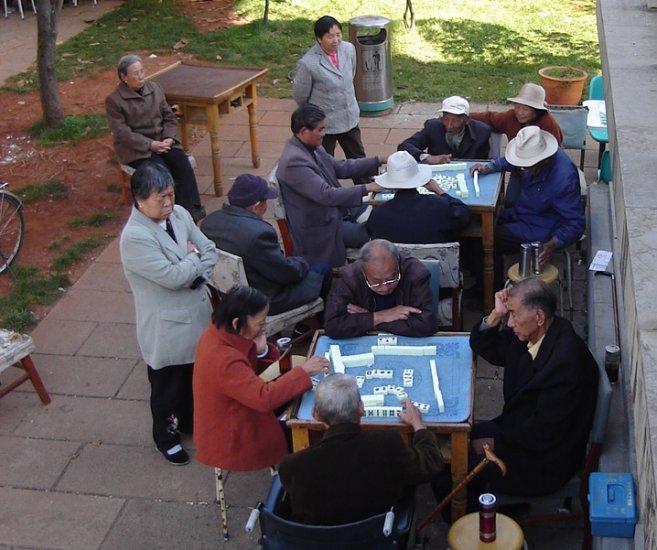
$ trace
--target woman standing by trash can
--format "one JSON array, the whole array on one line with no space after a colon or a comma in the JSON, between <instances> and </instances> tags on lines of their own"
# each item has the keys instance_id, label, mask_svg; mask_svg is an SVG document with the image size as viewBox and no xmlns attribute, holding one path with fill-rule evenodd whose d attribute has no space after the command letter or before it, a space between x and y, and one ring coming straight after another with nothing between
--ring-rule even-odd
<instances>
[{"instance_id":1,"label":"woman standing by trash can","mask_svg":"<svg viewBox=\"0 0 657 550\"><path fill-rule=\"evenodd\" d=\"M314 23L314 32L317 42L298 62L296 75L293 84L293 97L299 106L309 103L319 106L326 114L326 129L322 144L329 154L334 155L336 141L340 144L347 159L366 157L358 124L360 112L356 98L353 82L356 70L356 55L354 46L350 43L342 40L342 25L332 16L323 16Z\"/></svg>"}]
</instances>

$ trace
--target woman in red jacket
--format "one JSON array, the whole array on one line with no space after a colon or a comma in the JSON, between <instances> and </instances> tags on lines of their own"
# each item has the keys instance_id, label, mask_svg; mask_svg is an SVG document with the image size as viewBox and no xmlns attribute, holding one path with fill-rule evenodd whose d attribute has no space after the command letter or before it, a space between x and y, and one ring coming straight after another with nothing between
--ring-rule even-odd
<instances>
[{"instance_id":1,"label":"woman in red jacket","mask_svg":"<svg viewBox=\"0 0 657 550\"><path fill-rule=\"evenodd\" d=\"M285 435L273 411L293 398L313 387L309 376L328 371L329 362L323 357L313 357L271 382L264 382L258 375L279 356L277 349L265 340L266 317L269 308L266 296L254 288L242 286L234 286L213 314L213 321L201 337L197 346L193 379L194 405L194 440L199 461L208 465L234 471L252 471L276 464L288 451Z\"/></svg>"}]
</instances>

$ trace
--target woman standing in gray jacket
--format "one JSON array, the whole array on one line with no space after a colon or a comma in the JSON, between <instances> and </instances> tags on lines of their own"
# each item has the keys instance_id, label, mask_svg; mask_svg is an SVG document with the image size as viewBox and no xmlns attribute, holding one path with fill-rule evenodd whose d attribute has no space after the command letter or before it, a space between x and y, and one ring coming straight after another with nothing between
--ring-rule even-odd
<instances>
[{"instance_id":1,"label":"woman standing in gray jacket","mask_svg":"<svg viewBox=\"0 0 657 550\"><path fill-rule=\"evenodd\" d=\"M336 141L339 143L348 159L361 158L366 156L358 124L360 111L356 99L353 81L356 70L356 61L355 48L351 43L342 41L342 25L332 16L323 16L314 23L314 32L317 42L302 58L298 63L293 85L293 96L299 107L308 102L318 106L326 113L326 129L322 144L329 154L334 155Z\"/></svg>"},{"instance_id":2,"label":"woman standing in gray jacket","mask_svg":"<svg viewBox=\"0 0 657 550\"><path fill-rule=\"evenodd\" d=\"M206 283L217 261L216 246L198 229L189 213L182 207L174 204L174 183L172 175L164 165L148 160L138 167L131 180L131 190L134 202L131 215L121 234L120 251L123 269L130 286L135 304L137 337L142 356L147 367L151 391L150 403L153 420L153 438L158 449L169 462L176 465L186 464L190 459L181 445L178 431L192 433L193 423L192 373L196 346L201 334L210 323L211 305Z\"/></svg>"}]
</instances>

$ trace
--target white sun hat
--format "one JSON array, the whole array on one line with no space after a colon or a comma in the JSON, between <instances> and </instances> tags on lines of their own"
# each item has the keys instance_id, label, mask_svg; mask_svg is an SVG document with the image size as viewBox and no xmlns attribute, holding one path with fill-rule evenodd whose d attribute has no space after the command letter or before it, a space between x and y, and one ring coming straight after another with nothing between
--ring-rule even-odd
<instances>
[{"instance_id":1,"label":"white sun hat","mask_svg":"<svg viewBox=\"0 0 657 550\"><path fill-rule=\"evenodd\" d=\"M534 83L526 83L521 88L516 97L507 97L507 101L528 106L540 110L547 110L546 99L546 94L543 87Z\"/></svg>"},{"instance_id":2,"label":"white sun hat","mask_svg":"<svg viewBox=\"0 0 657 550\"><path fill-rule=\"evenodd\" d=\"M432 177L431 166L424 164L418 164L416 160L406 151L397 151L389 156L387 162L387 172L381 175L375 177L376 183L387 189L411 189L425 185Z\"/></svg>"},{"instance_id":3,"label":"white sun hat","mask_svg":"<svg viewBox=\"0 0 657 550\"><path fill-rule=\"evenodd\" d=\"M556 138L548 132L542 130L536 126L527 126L519 131L516 137L509 142L505 151L505 157L508 162L515 166L522 167L528 167L533 166L539 162L555 154L559 147Z\"/></svg>"}]
</instances>

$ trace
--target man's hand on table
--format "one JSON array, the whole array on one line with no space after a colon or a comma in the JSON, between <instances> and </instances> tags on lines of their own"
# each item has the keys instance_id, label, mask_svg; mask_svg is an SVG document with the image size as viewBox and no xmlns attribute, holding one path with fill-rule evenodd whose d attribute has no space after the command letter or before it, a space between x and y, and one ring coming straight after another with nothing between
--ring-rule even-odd
<instances>
[{"instance_id":1,"label":"man's hand on table","mask_svg":"<svg viewBox=\"0 0 657 550\"><path fill-rule=\"evenodd\" d=\"M384 188L374 182L370 182L370 183L365 184L365 186L367 193L377 193L385 190L384 189Z\"/></svg>"},{"instance_id":2,"label":"man's hand on table","mask_svg":"<svg viewBox=\"0 0 657 550\"><path fill-rule=\"evenodd\" d=\"M437 183L435 180L431 179L423 186L428 190L436 194L437 195L443 195L445 192Z\"/></svg>"},{"instance_id":3,"label":"man's hand on table","mask_svg":"<svg viewBox=\"0 0 657 550\"><path fill-rule=\"evenodd\" d=\"M441 155L427 155L422 162L426 164L448 164L451 160L451 154L443 154Z\"/></svg>"},{"instance_id":4,"label":"man's hand on table","mask_svg":"<svg viewBox=\"0 0 657 550\"><path fill-rule=\"evenodd\" d=\"M472 441L471 444L472 449L479 455L485 455L484 449L484 445L488 445L490 451L494 451L494 438L480 438Z\"/></svg>"},{"instance_id":5,"label":"man's hand on table","mask_svg":"<svg viewBox=\"0 0 657 550\"><path fill-rule=\"evenodd\" d=\"M376 326L380 324L402 320L406 320L413 314L417 314L422 313L422 310L415 307L402 305L399 305L392 308L374 312L374 325Z\"/></svg>"},{"instance_id":6,"label":"man's hand on table","mask_svg":"<svg viewBox=\"0 0 657 550\"><path fill-rule=\"evenodd\" d=\"M412 427L416 431L423 429L426 427L423 422L421 414L415 405L408 399L402 401L402 410L399 417L403 423Z\"/></svg>"},{"instance_id":7,"label":"man's hand on table","mask_svg":"<svg viewBox=\"0 0 657 550\"><path fill-rule=\"evenodd\" d=\"M484 164L478 163L470 167L469 172L472 177L477 170L480 174L484 175L493 172L493 168L491 164Z\"/></svg>"}]
</instances>

